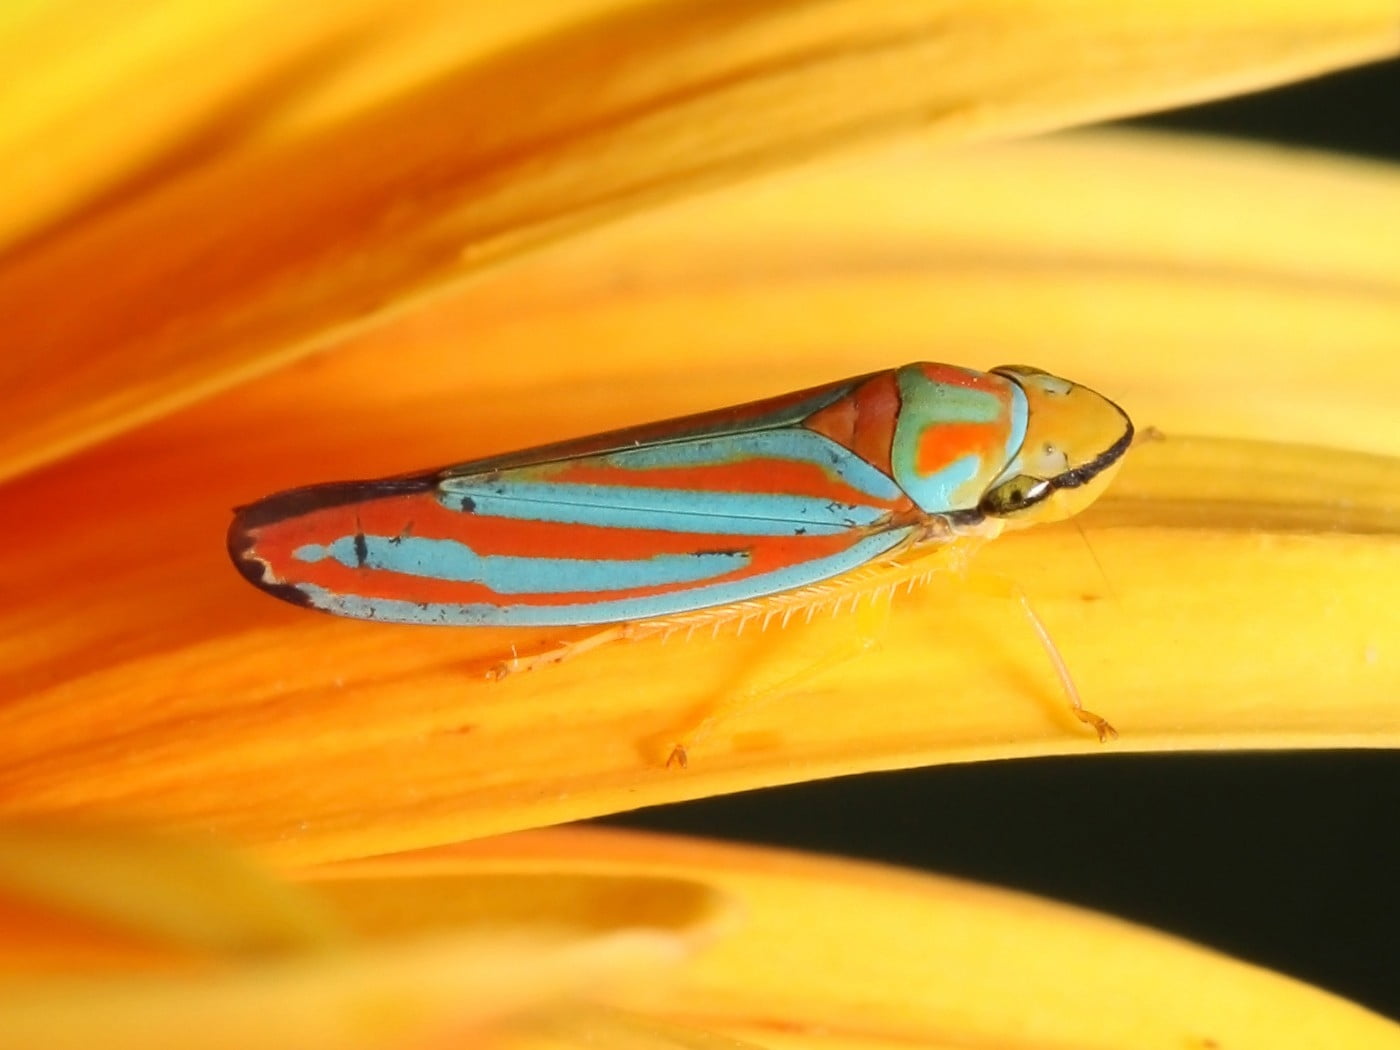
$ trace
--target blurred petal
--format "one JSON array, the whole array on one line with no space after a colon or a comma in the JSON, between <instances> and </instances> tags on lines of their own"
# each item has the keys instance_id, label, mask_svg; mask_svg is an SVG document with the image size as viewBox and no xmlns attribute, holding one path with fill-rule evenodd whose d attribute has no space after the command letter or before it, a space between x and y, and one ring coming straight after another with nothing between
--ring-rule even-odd
<instances>
[{"instance_id":1,"label":"blurred petal","mask_svg":"<svg viewBox=\"0 0 1400 1050\"><path fill-rule=\"evenodd\" d=\"M1124 922L1005 891L869 865L783 852L590 829L569 829L506 837L421 855L357 863L351 871L429 873L436 871L554 869L679 875L705 881L741 904L746 922L679 973L676 984L638 1003L633 1016L653 1020L649 1035L645 1022L620 1023L606 1015L581 1018L578 1034L610 1032L606 1045L629 1048L712 1047L723 1037L769 1047L821 1046L826 1048L997 1047L1055 1050L1066 1047L1168 1047L1186 1050L1290 1050L1321 1046L1375 1050L1400 1046L1400 1027L1360 1007L1298 982Z\"/></svg>"},{"instance_id":2,"label":"blurred petal","mask_svg":"<svg viewBox=\"0 0 1400 1050\"><path fill-rule=\"evenodd\" d=\"M959 159L907 149L757 183L624 224L496 276L411 321L7 487L1 546L0 590L23 598L0 611L0 661L11 677L0 719L0 807L9 812L112 812L211 829L290 859L368 854L772 783L940 761L1102 749L1071 720L1042 653L1014 603L948 577L896 604L887 628L848 616L782 630L614 646L550 670L488 684L478 677L481 658L541 639L525 632L435 630L333 620L271 602L237 579L221 547L229 506L297 482L390 473L783 390L913 359L1033 362L1101 389L1170 436L1137 449L1108 500L1074 527L1036 529L989 545L975 565L1022 583L1094 707L1122 730L1121 749L1394 745L1400 741L1400 651L1387 625L1400 578L1395 390L1400 383L1400 243L1357 232L1400 225L1400 177L1383 169L1259 151L1123 138L1013 146ZM678 738L693 746L688 772L660 766ZM734 707L703 733L696 727L724 703Z\"/></svg>"},{"instance_id":3,"label":"blurred petal","mask_svg":"<svg viewBox=\"0 0 1400 1050\"><path fill-rule=\"evenodd\" d=\"M322 948L335 943L339 930L322 908L238 858L178 840L125 828L0 824L0 893L26 901L48 916L79 915L101 927L114 927L170 950L247 954ZM31 944L19 953L33 973L35 969ZM16 941L7 937L0 944L13 950Z\"/></svg>"},{"instance_id":4,"label":"blurred petal","mask_svg":"<svg viewBox=\"0 0 1400 1050\"><path fill-rule=\"evenodd\" d=\"M65 11L0 20L7 50L36 49L25 91L17 92L14 146L37 158L78 119L83 131L40 175L22 172L11 207L24 214L34 191L43 226L0 212L0 228L19 238L0 261L0 302L8 351L0 360L0 387L9 395L0 447L0 477L35 467L320 346L463 275L563 233L703 185L795 161L855 139L919 127L947 142L1029 132L1256 87L1391 53L1399 43L1391 1L1132 5L1090 0L1070 6L1027 0L951 5L944 0L754 0L744 3L533 0L515 13L482 19L458 5L422 3L378 26L382 5L360 0L340 16L286 18L280 5L216 6L206 23L170 3L129 24L101 6L99 40L49 68L73 31ZM107 130L110 96L136 90L143 99L212 52L209 77L180 100L154 105L130 133ZM272 46L265 60L231 60L224 38L263 40L267 23ZM444 68L446 48L424 40L460 40L458 64Z\"/></svg>"},{"instance_id":5,"label":"blurred petal","mask_svg":"<svg viewBox=\"0 0 1400 1050\"><path fill-rule=\"evenodd\" d=\"M282 884L214 848L181 845L128 831L31 827L3 833L0 900L22 899L35 888L29 876L76 850L92 862L62 876L69 890L28 911L17 906L1 940L6 953L38 963L0 978L0 1045L37 1050L72 1047L326 1048L429 1045L423 1040L452 1034L459 1041L522 1010L551 1010L624 981L635 989L650 989L696 948L732 924L726 903L711 888L680 876L531 870L520 872L469 870L329 876L303 886ZM305 913L333 917L342 934L335 942L293 937L269 940L268 925L283 928L291 900ZM215 916L219 934L166 921L178 908L151 905L171 889L177 902L195 903L202 928ZM148 873L148 892L113 893L104 880L140 866ZM146 943L113 944L113 929L145 932ZM215 877L200 889L187 880L196 869Z\"/></svg>"},{"instance_id":6,"label":"blurred petal","mask_svg":"<svg viewBox=\"0 0 1400 1050\"><path fill-rule=\"evenodd\" d=\"M1400 1028L1360 1007L1282 977L1119 921L1002 891L869 865L775 851L591 829L528 835L304 871L282 890L332 914L350 937L330 951L289 943L259 956L211 956L184 973L141 968L0 980L0 1041L32 1050L78 1047L321 1048L401 1046L607 1046L627 1050L709 1050L812 1045L840 1048L931 1046L1159 1046L1259 1048L1400 1046ZM108 831L95 853L147 861L153 882L167 882L164 861L171 858L177 886L197 855L206 869L253 870L211 848L199 849ZM33 856L47 845L26 832ZM64 840L63 831L50 829L48 845Z\"/></svg>"},{"instance_id":7,"label":"blurred petal","mask_svg":"<svg viewBox=\"0 0 1400 1050\"><path fill-rule=\"evenodd\" d=\"M0 150L13 161L0 170L0 242L8 245L121 195L148 188L266 131L290 100L301 97L346 64L349 39L366 34L365 6L387 9L389 4L347 2L318 12L291 12L265 0L210 0L199 5L177 0L152 0L135 8L118 0L86 0L82 3L5 4L0 10L0 51L7 74L5 95L0 101ZM229 46L230 41L255 39L258 47ZM115 99L119 100L121 120L110 119Z\"/></svg>"},{"instance_id":8,"label":"blurred petal","mask_svg":"<svg viewBox=\"0 0 1400 1050\"><path fill-rule=\"evenodd\" d=\"M22 159L0 171L0 243L11 243L72 224L74 220L163 188L201 166L219 162L222 155L318 131L459 68L605 7L594 0L527 0L513 5L466 8L449 0L350 0L292 10L274 0L149 0L136 10L121 0L84 0L84 4L9 4L0 9L0 50L9 78L0 106L0 145L6 156ZM108 119L114 97L129 100L119 122ZM257 48L228 46L239 40L257 40Z\"/></svg>"}]
</instances>

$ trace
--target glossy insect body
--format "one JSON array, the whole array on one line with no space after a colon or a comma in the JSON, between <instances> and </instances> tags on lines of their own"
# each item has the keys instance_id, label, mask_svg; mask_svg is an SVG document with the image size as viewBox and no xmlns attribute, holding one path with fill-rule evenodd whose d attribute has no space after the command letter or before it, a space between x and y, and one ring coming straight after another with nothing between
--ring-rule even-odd
<instances>
[{"instance_id":1,"label":"glossy insect body","mask_svg":"<svg viewBox=\"0 0 1400 1050\"><path fill-rule=\"evenodd\" d=\"M1132 440L1132 425L1123 410L1089 389L1021 365L983 373L943 364L917 363L742 406L402 477L311 486L274 495L238 510L229 534L229 552L246 579L279 598L339 615L404 623L555 626L641 621L753 600L819 583L915 546L1071 516L1098 495Z\"/></svg>"}]
</instances>

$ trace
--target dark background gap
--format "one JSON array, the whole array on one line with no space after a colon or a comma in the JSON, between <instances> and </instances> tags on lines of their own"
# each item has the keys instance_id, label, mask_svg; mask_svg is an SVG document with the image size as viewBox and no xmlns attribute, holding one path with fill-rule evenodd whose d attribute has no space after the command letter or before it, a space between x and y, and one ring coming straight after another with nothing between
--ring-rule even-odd
<instances>
[{"instance_id":1,"label":"dark background gap","mask_svg":"<svg viewBox=\"0 0 1400 1050\"><path fill-rule=\"evenodd\" d=\"M903 771L797 785L644 810L607 819L604 823L809 849L906 865L1016 888L1101 910L1177 934L1344 995L1395 1019L1400 1016L1400 755L1388 752L1335 752L1138 755L1041 759ZM1128 126L1201 132L1400 161L1400 61L1393 61L1271 91L1133 120ZM1376 229L1376 236L1397 237L1400 231Z\"/></svg>"}]
</instances>

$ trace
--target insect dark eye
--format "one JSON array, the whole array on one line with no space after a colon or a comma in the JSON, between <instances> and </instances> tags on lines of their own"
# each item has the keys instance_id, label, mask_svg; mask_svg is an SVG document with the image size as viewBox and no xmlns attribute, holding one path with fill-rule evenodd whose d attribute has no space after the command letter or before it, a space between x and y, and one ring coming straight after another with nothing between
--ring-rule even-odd
<instances>
[{"instance_id":1,"label":"insect dark eye","mask_svg":"<svg viewBox=\"0 0 1400 1050\"><path fill-rule=\"evenodd\" d=\"M1001 517L1012 515L1037 503L1049 496L1053 489L1049 481L1025 475L1019 475L988 490L981 499L979 508L986 516Z\"/></svg>"}]
</instances>

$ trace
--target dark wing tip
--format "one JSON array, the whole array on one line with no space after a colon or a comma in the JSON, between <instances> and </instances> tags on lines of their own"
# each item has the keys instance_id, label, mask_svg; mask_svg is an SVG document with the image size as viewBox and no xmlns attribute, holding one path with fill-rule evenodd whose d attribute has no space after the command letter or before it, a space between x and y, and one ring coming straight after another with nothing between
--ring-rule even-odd
<instances>
[{"instance_id":1,"label":"dark wing tip","mask_svg":"<svg viewBox=\"0 0 1400 1050\"><path fill-rule=\"evenodd\" d=\"M283 491L235 509L226 537L227 550L235 568L249 583L268 594L290 603L306 607L314 607L306 593L296 586L272 578L267 564L257 553L257 531L315 511L357 502L431 490L438 483L434 475L418 476L367 482L333 482Z\"/></svg>"},{"instance_id":2,"label":"dark wing tip","mask_svg":"<svg viewBox=\"0 0 1400 1050\"><path fill-rule=\"evenodd\" d=\"M342 505L432 490L438 483L437 475L416 475L411 477L394 478L372 481L330 482L282 491L235 509L236 521L241 521L246 529L257 529L309 513Z\"/></svg>"},{"instance_id":3,"label":"dark wing tip","mask_svg":"<svg viewBox=\"0 0 1400 1050\"><path fill-rule=\"evenodd\" d=\"M261 502L237 508L227 533L227 549L234 567L244 579L260 590L284 601L304 607L312 607L309 598L299 587L270 578L269 566L256 552L256 537L252 530L276 518L260 518Z\"/></svg>"}]
</instances>

